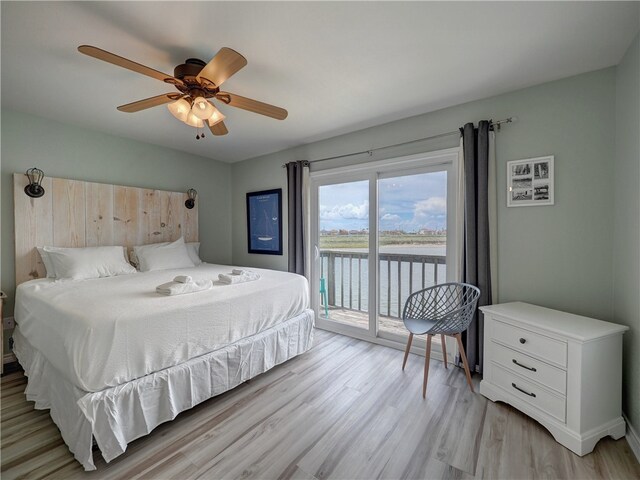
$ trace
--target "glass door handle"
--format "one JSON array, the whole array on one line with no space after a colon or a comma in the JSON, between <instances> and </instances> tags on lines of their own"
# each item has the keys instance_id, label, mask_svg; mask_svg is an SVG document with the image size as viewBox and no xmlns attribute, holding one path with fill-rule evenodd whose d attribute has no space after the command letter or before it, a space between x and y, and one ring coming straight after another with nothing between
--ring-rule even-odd
<instances>
[{"instance_id":1,"label":"glass door handle","mask_svg":"<svg viewBox=\"0 0 640 480\"><path fill-rule=\"evenodd\" d=\"M319 258L320 254L319 249L317 245L315 245L314 248L314 252L315 254L314 259L317 260Z\"/></svg>"}]
</instances>

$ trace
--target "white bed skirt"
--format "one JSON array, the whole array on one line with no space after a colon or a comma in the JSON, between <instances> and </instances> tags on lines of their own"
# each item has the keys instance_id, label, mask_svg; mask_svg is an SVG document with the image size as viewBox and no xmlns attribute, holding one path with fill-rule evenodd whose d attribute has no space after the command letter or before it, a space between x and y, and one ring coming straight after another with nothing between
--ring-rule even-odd
<instances>
[{"instance_id":1,"label":"white bed skirt","mask_svg":"<svg viewBox=\"0 0 640 480\"><path fill-rule=\"evenodd\" d=\"M121 385L93 393L83 391L64 378L45 358L39 351L34 349L19 332L19 327L14 333L14 351L28 378L28 383L25 393L28 400L35 401L35 409L48 409L70 450L86 470L95 470L92 454L92 440L93 436L107 463L124 452L128 443L149 433L160 424L173 419L180 413L210 398L225 392L287 360L307 351L312 346L314 319L313 310L306 310L299 315L251 337L245 338L213 352Z\"/></svg>"}]
</instances>

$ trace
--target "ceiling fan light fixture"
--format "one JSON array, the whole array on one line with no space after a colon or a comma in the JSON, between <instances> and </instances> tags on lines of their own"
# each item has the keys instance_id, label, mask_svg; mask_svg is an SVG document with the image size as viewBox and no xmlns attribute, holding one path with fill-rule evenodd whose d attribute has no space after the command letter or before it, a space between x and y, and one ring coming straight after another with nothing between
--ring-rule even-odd
<instances>
[{"instance_id":1,"label":"ceiling fan light fixture","mask_svg":"<svg viewBox=\"0 0 640 480\"><path fill-rule=\"evenodd\" d=\"M192 111L190 112L189 112L185 121L184 121L187 125L198 128L202 128L204 125L203 120L199 118Z\"/></svg>"},{"instance_id":2,"label":"ceiling fan light fixture","mask_svg":"<svg viewBox=\"0 0 640 480\"><path fill-rule=\"evenodd\" d=\"M226 116L216 108L212 104L213 108L213 112L212 115L207 119L209 126L213 126L225 120Z\"/></svg>"},{"instance_id":3,"label":"ceiling fan light fixture","mask_svg":"<svg viewBox=\"0 0 640 480\"><path fill-rule=\"evenodd\" d=\"M188 101L187 102L184 98L168 104L167 107L174 117L181 121L186 122L188 116L190 112L191 106Z\"/></svg>"},{"instance_id":4,"label":"ceiling fan light fixture","mask_svg":"<svg viewBox=\"0 0 640 480\"><path fill-rule=\"evenodd\" d=\"M203 97L197 97L194 101L191 110L193 114L197 117L202 120L206 120L214 113L215 107Z\"/></svg>"}]
</instances>

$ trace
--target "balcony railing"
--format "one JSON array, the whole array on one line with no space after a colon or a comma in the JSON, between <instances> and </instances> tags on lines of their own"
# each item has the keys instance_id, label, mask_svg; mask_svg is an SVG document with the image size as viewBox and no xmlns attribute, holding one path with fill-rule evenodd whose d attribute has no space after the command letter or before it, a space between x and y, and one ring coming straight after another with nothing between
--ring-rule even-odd
<instances>
[{"instance_id":1,"label":"balcony railing","mask_svg":"<svg viewBox=\"0 0 640 480\"><path fill-rule=\"evenodd\" d=\"M396 253L379 253L379 314L389 317L400 318L404 304L409 295L415 291L434 285L446 278L446 256ZM329 307L333 307L364 312L368 312L368 253L342 250L320 250L320 274L326 281L327 294Z\"/></svg>"}]
</instances>

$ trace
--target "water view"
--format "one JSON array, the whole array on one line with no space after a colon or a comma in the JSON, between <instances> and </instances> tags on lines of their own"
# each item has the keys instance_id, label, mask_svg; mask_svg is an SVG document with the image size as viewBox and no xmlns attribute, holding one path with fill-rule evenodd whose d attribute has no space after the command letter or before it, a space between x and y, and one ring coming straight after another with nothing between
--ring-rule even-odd
<instances>
[{"instance_id":1,"label":"water view","mask_svg":"<svg viewBox=\"0 0 640 480\"><path fill-rule=\"evenodd\" d=\"M379 288L379 313L388 316L399 317L406 300L411 293L434 284L443 282L446 278L446 266L445 262L446 246L407 246L380 247ZM335 280L335 292L334 301L328 304L368 312L368 248L337 248L326 250L321 248L321 272L324 279L329 272L329 263L334 262L333 273ZM432 258L423 257L439 257L437 265ZM400 264L400 273L398 277L398 264Z\"/></svg>"}]
</instances>

